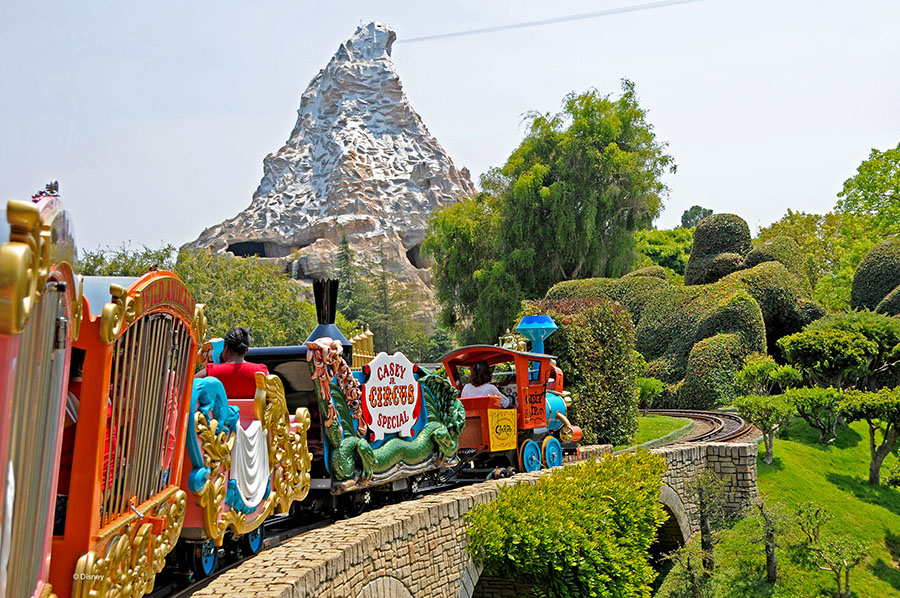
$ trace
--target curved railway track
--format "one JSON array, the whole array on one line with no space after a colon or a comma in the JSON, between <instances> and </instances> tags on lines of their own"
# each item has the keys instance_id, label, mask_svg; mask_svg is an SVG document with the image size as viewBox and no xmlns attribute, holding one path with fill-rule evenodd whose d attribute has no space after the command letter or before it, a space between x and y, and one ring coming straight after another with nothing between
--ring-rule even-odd
<instances>
[{"instance_id":1,"label":"curved railway track","mask_svg":"<svg viewBox=\"0 0 900 598\"><path fill-rule=\"evenodd\" d=\"M681 443L712 442L734 442L750 440L761 435L758 429L748 423L736 414L729 413L694 410L660 409L643 410L642 414L650 414L686 418L695 422L696 428L690 436L658 446L664 446Z\"/></svg>"}]
</instances>

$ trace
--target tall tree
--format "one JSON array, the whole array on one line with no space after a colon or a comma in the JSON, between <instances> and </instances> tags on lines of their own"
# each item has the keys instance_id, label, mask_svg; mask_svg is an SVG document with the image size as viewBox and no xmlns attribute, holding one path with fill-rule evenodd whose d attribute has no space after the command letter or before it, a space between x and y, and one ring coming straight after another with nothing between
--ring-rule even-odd
<instances>
[{"instance_id":1,"label":"tall tree","mask_svg":"<svg viewBox=\"0 0 900 598\"><path fill-rule=\"evenodd\" d=\"M681 226L684 228L691 228L696 227L699 222L713 213L713 210L702 207L698 205L695 205L684 211L681 217Z\"/></svg>"},{"instance_id":2,"label":"tall tree","mask_svg":"<svg viewBox=\"0 0 900 598\"><path fill-rule=\"evenodd\" d=\"M644 109L639 106L632 82L625 80L619 99L593 91L567 95L558 114L530 114L528 134L503 167L490 172L481 180L485 194L440 212L432 218L426 248L433 258L438 294L444 310L444 321L465 331L464 340L494 341L517 312L520 299L540 297L556 282L577 278L622 275L636 259L632 231L648 227L659 213L667 189L660 178L667 169L675 170L673 158L665 153L665 144L657 141ZM460 241L463 248L447 244Z\"/></svg>"},{"instance_id":3,"label":"tall tree","mask_svg":"<svg viewBox=\"0 0 900 598\"><path fill-rule=\"evenodd\" d=\"M868 215L873 218L879 233L883 235L900 233L900 144L895 148L882 151L872 149L868 159L862 162L858 168L857 174L845 181L843 189L838 195L837 211Z\"/></svg>"},{"instance_id":4,"label":"tall tree","mask_svg":"<svg viewBox=\"0 0 900 598\"><path fill-rule=\"evenodd\" d=\"M872 217L864 214L832 212L821 215L788 210L782 218L768 227L759 230L758 241L770 241L782 236L791 238L798 244L806 261L806 273L814 292L814 299L831 311L845 310L849 305L853 275L861 260L872 247L880 241Z\"/></svg>"}]
</instances>

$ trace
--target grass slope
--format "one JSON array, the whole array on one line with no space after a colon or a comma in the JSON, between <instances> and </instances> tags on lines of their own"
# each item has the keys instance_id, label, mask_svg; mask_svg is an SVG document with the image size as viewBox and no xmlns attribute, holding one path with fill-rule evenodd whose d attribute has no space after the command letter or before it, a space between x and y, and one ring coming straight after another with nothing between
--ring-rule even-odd
<instances>
[{"instance_id":1,"label":"grass slope","mask_svg":"<svg viewBox=\"0 0 900 598\"><path fill-rule=\"evenodd\" d=\"M789 439L775 439L775 462L769 466L762 462L762 449L758 463L758 487L768 502L782 504L786 512L792 514L796 506L813 500L822 505L835 517L822 528L822 538L840 534L859 538L869 546L869 558L851 571L851 590L861 598L900 597L900 489L870 486L867 482L869 455L867 426L862 422L840 430L837 441L827 448L817 444L817 433L800 420L791 425ZM778 553L780 578L773 588L765 583L765 561L760 544L750 541L761 536L758 522L752 517L731 523L719 533L715 552L717 567L709 592L710 596L725 598L787 597L796 598L835 595L835 585L831 573L801 569L787 557L790 543L799 539L797 526L790 519ZM688 595L677 590L679 574L677 567L666 578L656 596L660 598ZM896 455L888 456L882 470L883 476L896 460Z\"/></svg>"},{"instance_id":2,"label":"grass slope","mask_svg":"<svg viewBox=\"0 0 900 598\"><path fill-rule=\"evenodd\" d=\"M634 438L627 444L614 447L614 450L640 445L649 441L659 439L669 434L684 429L685 434L690 430L686 427L690 424L690 419L655 415L641 415L638 419L638 430ZM672 440L676 440L673 436Z\"/></svg>"}]
</instances>

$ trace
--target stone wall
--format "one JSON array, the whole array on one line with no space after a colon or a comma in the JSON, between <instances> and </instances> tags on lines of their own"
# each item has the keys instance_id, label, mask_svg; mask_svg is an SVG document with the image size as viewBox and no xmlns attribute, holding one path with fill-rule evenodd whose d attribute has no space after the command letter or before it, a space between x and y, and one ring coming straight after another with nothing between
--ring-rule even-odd
<instances>
[{"instance_id":1,"label":"stone wall","mask_svg":"<svg viewBox=\"0 0 900 598\"><path fill-rule=\"evenodd\" d=\"M527 595L527 588L504 579L481 577L481 568L470 559L466 550L467 540L464 515L476 505L488 503L496 497L500 486L521 482L532 483L548 471L544 470L529 474L520 474L508 479L484 482L385 507L298 536L222 574L194 595L199 598L223 598L237 595L258 598L473 598L509 598ZM659 448L651 451L665 456L669 467L664 479L662 502L676 514L671 505L681 505L680 530L688 536L697 529L696 506L685 482L708 466L728 477L730 485L729 509L734 513L756 495L756 445L707 444ZM581 448L580 457L585 458L611 452L610 446Z\"/></svg>"},{"instance_id":2,"label":"stone wall","mask_svg":"<svg viewBox=\"0 0 900 598\"><path fill-rule=\"evenodd\" d=\"M661 500L677 518L681 516L679 508L686 517L686 521L680 521L685 539L699 530L698 508L696 502L696 494L690 491L691 482L704 468L711 468L726 479L726 497L725 512L729 515L738 515L757 495L757 443L738 444L724 443L685 444L652 449L651 453L663 455L667 462L667 470L663 477L664 485ZM666 485L673 491L675 496L667 492Z\"/></svg>"},{"instance_id":3,"label":"stone wall","mask_svg":"<svg viewBox=\"0 0 900 598\"><path fill-rule=\"evenodd\" d=\"M399 598L406 596L428 598L472 596L482 570L471 561L465 549L467 542L464 514L478 504L484 504L496 498L499 486L522 482L532 483L549 470L543 470L502 480L488 481L381 508L296 537L220 575L207 586L193 595L198 598L224 598L237 595L258 598ZM582 458L611 452L608 445L600 447L582 447ZM481 594L481 598L498 598L504 594Z\"/></svg>"}]
</instances>

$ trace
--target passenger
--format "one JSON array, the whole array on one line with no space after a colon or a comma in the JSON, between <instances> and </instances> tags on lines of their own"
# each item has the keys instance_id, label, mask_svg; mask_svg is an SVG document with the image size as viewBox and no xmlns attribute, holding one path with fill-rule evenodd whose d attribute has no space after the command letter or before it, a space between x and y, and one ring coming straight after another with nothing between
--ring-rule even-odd
<instances>
[{"instance_id":1,"label":"passenger","mask_svg":"<svg viewBox=\"0 0 900 598\"><path fill-rule=\"evenodd\" d=\"M497 396L501 397L501 408L509 408L511 404L510 398L502 394L497 387L490 383L492 375L492 371L486 361L482 360L474 364L471 370L469 382L464 387L461 393L461 398L488 396Z\"/></svg>"},{"instance_id":2,"label":"passenger","mask_svg":"<svg viewBox=\"0 0 900 598\"><path fill-rule=\"evenodd\" d=\"M216 377L223 385L228 399L253 399L256 390L255 373L260 372L268 374L267 366L244 361L244 357L249 349L251 340L247 328L231 328L224 336L224 347L221 354L221 364L209 364L194 376L198 378L209 376Z\"/></svg>"}]
</instances>

